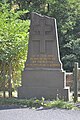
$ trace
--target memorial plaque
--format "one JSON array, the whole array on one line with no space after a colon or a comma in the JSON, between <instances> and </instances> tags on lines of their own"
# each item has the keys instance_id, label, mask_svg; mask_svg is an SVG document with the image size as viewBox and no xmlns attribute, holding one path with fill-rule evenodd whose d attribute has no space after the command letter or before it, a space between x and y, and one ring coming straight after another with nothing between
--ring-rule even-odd
<instances>
[{"instance_id":1,"label":"memorial plaque","mask_svg":"<svg viewBox=\"0 0 80 120\"><path fill-rule=\"evenodd\" d=\"M26 61L24 70L22 73L22 85L19 89L19 97L22 98L28 98L35 97L39 98L43 96L43 97L50 98L56 98L56 97L58 93L60 98L63 98L67 100L69 99L69 89L64 89L66 81L65 78L65 73L62 69L62 65L60 60L59 51L59 47L57 33L56 20L55 18L47 17L49 16L40 15L36 13L32 13L31 16L31 21L30 30L29 41L28 52L27 61ZM58 92L59 90L59 93Z\"/></svg>"}]
</instances>

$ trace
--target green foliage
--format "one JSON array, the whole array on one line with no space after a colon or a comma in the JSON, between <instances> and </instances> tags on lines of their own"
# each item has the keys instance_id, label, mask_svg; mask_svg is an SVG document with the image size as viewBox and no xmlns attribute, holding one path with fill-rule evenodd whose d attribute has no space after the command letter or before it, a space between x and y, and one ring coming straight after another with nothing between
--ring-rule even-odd
<instances>
[{"instance_id":1,"label":"green foliage","mask_svg":"<svg viewBox=\"0 0 80 120\"><path fill-rule=\"evenodd\" d=\"M2 70L2 66L1 66L5 61L5 77L6 75L8 79L9 65L10 61L12 65L12 72L13 88L15 84L16 85L19 85L19 82L17 81L20 81L21 75L20 77L21 73L22 68L23 70L25 60L26 60L28 44L28 36L29 22L30 21L26 20L25 21L20 19L20 16L26 12L28 11L19 11L15 12L11 9L10 11L10 6L6 4L0 4L0 17L1 15L0 20L0 71Z\"/></svg>"},{"instance_id":2,"label":"green foliage","mask_svg":"<svg viewBox=\"0 0 80 120\"><path fill-rule=\"evenodd\" d=\"M26 45L27 47L28 41L26 40L28 27L29 26L29 22L27 21L23 21L19 19L19 16L23 13L19 11L20 12L15 13L4 6L2 6L0 10L0 17L1 15L0 20L0 44L1 42L0 47L1 45L0 49L1 53L3 53L1 57L0 55L0 60L6 60L6 61L10 59L13 60L11 59L15 59L15 56L20 57L18 56L25 57L21 55L23 54L21 53L24 53L25 47ZM24 50L23 48L24 46Z\"/></svg>"},{"instance_id":3,"label":"green foliage","mask_svg":"<svg viewBox=\"0 0 80 120\"><path fill-rule=\"evenodd\" d=\"M69 67L70 71L72 71L74 66L74 62L78 62L80 65L80 39L76 39L78 40L73 41L75 40L70 41L69 43L65 44L63 48L64 50L64 54L65 54L62 58L62 60L64 64L64 67L67 71ZM67 56L66 54L67 51Z\"/></svg>"},{"instance_id":4,"label":"green foliage","mask_svg":"<svg viewBox=\"0 0 80 120\"><path fill-rule=\"evenodd\" d=\"M61 100L56 100L58 101L51 101L46 104L45 103L46 107L51 108L55 107L59 108L68 109L75 109L76 107L72 104L65 102Z\"/></svg>"},{"instance_id":5,"label":"green foliage","mask_svg":"<svg viewBox=\"0 0 80 120\"><path fill-rule=\"evenodd\" d=\"M0 101L0 105L17 105L25 107L36 108L34 109L39 108L41 107L51 109L49 108L53 108L57 107L55 108L69 109L80 109L76 107L75 104L66 102L61 100L56 100L58 101L52 100L54 101L48 101L43 98L41 100L37 99L12 99L14 98L10 99L9 98L7 99L2 99L1 97Z\"/></svg>"}]
</instances>

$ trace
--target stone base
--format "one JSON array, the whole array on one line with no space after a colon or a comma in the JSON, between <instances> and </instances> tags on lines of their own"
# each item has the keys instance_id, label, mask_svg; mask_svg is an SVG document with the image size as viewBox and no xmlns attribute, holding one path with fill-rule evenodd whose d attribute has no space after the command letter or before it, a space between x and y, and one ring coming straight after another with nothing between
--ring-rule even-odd
<instances>
[{"instance_id":1,"label":"stone base","mask_svg":"<svg viewBox=\"0 0 80 120\"><path fill-rule=\"evenodd\" d=\"M18 93L19 98L35 98L33 97L39 98L43 97L46 98L50 98L48 99L52 98L56 99L58 97L61 99L69 100L69 89L64 89L64 81L65 75L64 77L64 72L63 72L60 70L24 70L22 74L22 85L20 88L19 86Z\"/></svg>"}]
</instances>

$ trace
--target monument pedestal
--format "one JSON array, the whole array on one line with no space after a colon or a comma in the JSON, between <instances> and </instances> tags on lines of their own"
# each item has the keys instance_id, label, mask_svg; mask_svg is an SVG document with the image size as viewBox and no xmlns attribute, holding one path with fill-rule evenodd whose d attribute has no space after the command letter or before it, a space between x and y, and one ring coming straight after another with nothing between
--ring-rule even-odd
<instances>
[{"instance_id":1,"label":"monument pedestal","mask_svg":"<svg viewBox=\"0 0 80 120\"><path fill-rule=\"evenodd\" d=\"M52 70L48 69L26 69L28 70L24 70L22 74L22 87L19 88L19 98L35 98L33 97L39 98L43 97L48 98L52 98L56 99L58 95L59 100L60 99L69 100L69 89L66 89L64 85L65 73L63 72L59 69L50 69Z\"/></svg>"}]
</instances>

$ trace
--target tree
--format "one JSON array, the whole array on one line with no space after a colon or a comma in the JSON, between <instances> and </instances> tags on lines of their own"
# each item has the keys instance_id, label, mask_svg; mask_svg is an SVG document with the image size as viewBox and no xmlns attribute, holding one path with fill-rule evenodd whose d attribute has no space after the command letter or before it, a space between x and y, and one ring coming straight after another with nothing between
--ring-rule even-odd
<instances>
[{"instance_id":1,"label":"tree","mask_svg":"<svg viewBox=\"0 0 80 120\"><path fill-rule=\"evenodd\" d=\"M30 21L26 20L25 21L20 19L20 15L24 14L26 12L24 11L19 11L15 13L11 8L11 11L9 5L5 4L0 4L1 8L0 6L0 17L1 15L0 20L0 71L1 73L5 73L6 74L1 74L1 76L0 76L3 82L5 79L5 83L7 80L8 82L9 83L4 85L7 86L9 85L11 88L10 84L12 83L12 87L18 86L20 84L21 72L22 68L23 70L24 65L24 61L26 60L28 44L28 36L29 22ZM5 69L4 67L2 71L2 64L5 64Z\"/></svg>"}]
</instances>

